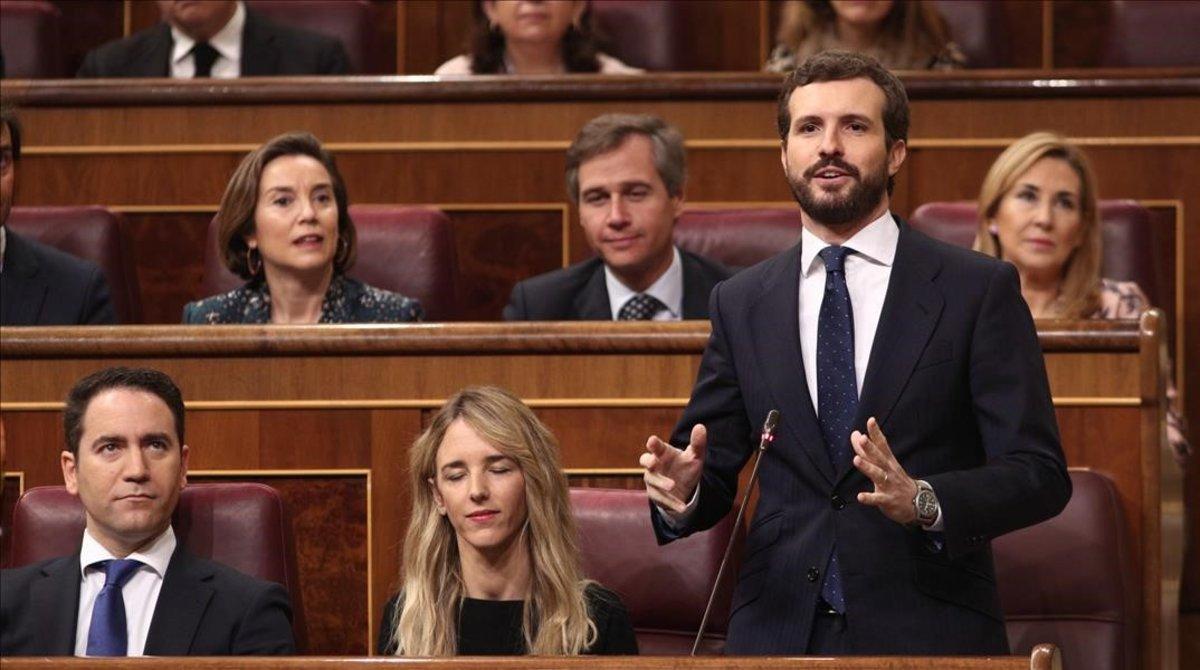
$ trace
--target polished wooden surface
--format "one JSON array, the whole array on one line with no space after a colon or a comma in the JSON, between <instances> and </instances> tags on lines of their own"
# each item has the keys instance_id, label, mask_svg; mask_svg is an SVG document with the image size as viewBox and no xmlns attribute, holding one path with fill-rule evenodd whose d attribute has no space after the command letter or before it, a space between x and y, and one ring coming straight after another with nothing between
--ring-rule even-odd
<instances>
[{"instance_id":1,"label":"polished wooden surface","mask_svg":"<svg viewBox=\"0 0 1200 670\"><path fill-rule=\"evenodd\" d=\"M1061 670L1061 652L1052 645L1043 644L1035 647L1029 656L991 657L857 657L831 658L713 657L617 657L609 656L573 657L463 657L442 659L326 658L285 657L265 658L240 657L220 658L166 658L104 659L102 666L115 670L260 670L268 668L282 670L360 669L397 667L434 670L490 670L496 668L516 670L541 670L585 668L620 670L643 668L650 670L675 670L725 668L732 670L838 670ZM94 659L6 658L5 667L15 670L83 669L99 665Z\"/></svg>"},{"instance_id":2,"label":"polished wooden surface","mask_svg":"<svg viewBox=\"0 0 1200 670\"><path fill-rule=\"evenodd\" d=\"M8 468L23 474L26 486L57 484L61 478L56 459L46 457L60 449L60 402L67 388L83 374L114 363L154 366L174 376L187 399L191 467L206 474L269 482L299 477L319 484L340 480L346 507L361 505L369 511L365 527L353 522L297 528L299 542L325 543L338 536L370 565L363 589L342 601L355 577L345 574L325 583L310 576L328 571L329 563L301 558L305 603L341 602L373 629L398 574L397 552L408 513L404 450L444 398L462 386L487 382L508 387L526 400L560 438L565 466L574 485L640 487L637 460L647 435L668 433L688 397L708 331L706 322L675 324L436 324L411 326L0 328L0 405L8 435ZM1156 381L1161 325L1152 311L1143 322L1040 322L1040 334L1068 461L1074 467L1092 467L1112 478L1121 497L1139 579L1138 610L1159 613L1172 596L1170 566L1178 566L1179 543L1162 543L1179 525L1168 517L1179 514L1177 471L1160 467L1161 392ZM366 653L371 639L363 629L335 626L309 637L315 648L353 654ZM1175 630L1174 617L1142 616L1142 657L1156 660ZM323 514L323 497L298 494L293 502L302 514ZM369 502L352 487L358 472L369 472Z\"/></svg>"}]
</instances>

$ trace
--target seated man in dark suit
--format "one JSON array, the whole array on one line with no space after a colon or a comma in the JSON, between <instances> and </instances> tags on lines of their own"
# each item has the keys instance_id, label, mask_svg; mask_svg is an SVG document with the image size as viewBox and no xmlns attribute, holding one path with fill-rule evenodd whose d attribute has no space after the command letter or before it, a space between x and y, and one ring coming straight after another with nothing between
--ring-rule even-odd
<instances>
[{"instance_id":1,"label":"seated man in dark suit","mask_svg":"<svg viewBox=\"0 0 1200 670\"><path fill-rule=\"evenodd\" d=\"M711 261L679 249L672 244L673 225L683 207L686 170L683 140L678 130L656 117L647 115L609 114L595 118L582 128L567 152L566 180L569 198L578 206L581 226L591 248L598 254L595 258L517 283L503 312L504 320L672 320L708 318L708 297L714 286L731 275L729 270Z\"/></svg>"},{"instance_id":2,"label":"seated man in dark suit","mask_svg":"<svg viewBox=\"0 0 1200 670\"><path fill-rule=\"evenodd\" d=\"M13 202L16 163L20 155L20 125L10 107L0 110L0 325L63 325L116 323L116 319L103 273L96 265L34 241L25 239L9 231L6 226Z\"/></svg>"},{"instance_id":3,"label":"seated man in dark suit","mask_svg":"<svg viewBox=\"0 0 1200 670\"><path fill-rule=\"evenodd\" d=\"M281 585L252 578L228 567L191 555L177 540L170 521L187 477L188 446L184 445L184 404L178 387L164 373L147 369L107 368L82 379L69 393L64 411L66 447L60 458L67 490L79 497L86 512L86 529L76 554L0 572L0 655L187 656L295 654L289 597Z\"/></svg>"},{"instance_id":4,"label":"seated man in dark suit","mask_svg":"<svg viewBox=\"0 0 1200 670\"><path fill-rule=\"evenodd\" d=\"M198 77L235 78L241 76L307 75L334 75L347 73L348 57L341 42L335 38L274 23L233 0L158 0L163 22L125 38L105 44L87 54L77 74L81 78L157 77L188 78Z\"/></svg>"}]
</instances>

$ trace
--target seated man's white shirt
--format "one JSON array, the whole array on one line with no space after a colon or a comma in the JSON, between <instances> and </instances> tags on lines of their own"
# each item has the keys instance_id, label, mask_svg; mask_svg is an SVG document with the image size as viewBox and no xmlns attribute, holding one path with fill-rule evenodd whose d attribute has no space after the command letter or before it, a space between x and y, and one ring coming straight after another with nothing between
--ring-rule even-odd
<instances>
[{"instance_id":1,"label":"seated man's white shirt","mask_svg":"<svg viewBox=\"0 0 1200 670\"><path fill-rule=\"evenodd\" d=\"M128 656L143 656L149 630L166 571L177 544L172 527L168 526L166 530L142 549L125 557L144 563L124 585L122 592L126 615ZM91 566L96 562L115 558L85 530L80 555L81 584L76 633L75 656L86 656L89 631L95 602L106 581L105 571Z\"/></svg>"},{"instance_id":2,"label":"seated man's white shirt","mask_svg":"<svg viewBox=\"0 0 1200 670\"><path fill-rule=\"evenodd\" d=\"M243 3L239 2L233 16L228 23L209 40L209 44L220 54L213 64L211 71L211 78L228 79L239 78L241 69L242 42L246 13ZM195 61L192 52L196 41L172 25L171 30L173 42L169 75L173 78L193 78L195 74Z\"/></svg>"},{"instance_id":3,"label":"seated man's white shirt","mask_svg":"<svg viewBox=\"0 0 1200 670\"><path fill-rule=\"evenodd\" d=\"M652 296L664 304L666 308L655 315L652 320L657 321L678 321L682 319L683 285L683 272L681 255L678 248L673 247L672 262L666 271L649 287L640 293ZM621 307L639 293L627 287L606 264L604 268L606 284L610 302L610 307L613 320L617 320Z\"/></svg>"}]
</instances>

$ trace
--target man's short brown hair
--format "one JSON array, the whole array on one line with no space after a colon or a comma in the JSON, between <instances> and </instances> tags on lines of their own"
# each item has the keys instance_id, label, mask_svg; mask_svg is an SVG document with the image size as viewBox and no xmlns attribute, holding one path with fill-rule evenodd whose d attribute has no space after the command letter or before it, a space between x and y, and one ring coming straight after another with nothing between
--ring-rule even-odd
<instances>
[{"instance_id":1,"label":"man's short brown hair","mask_svg":"<svg viewBox=\"0 0 1200 670\"><path fill-rule=\"evenodd\" d=\"M593 119L583 126L567 151L565 176L568 195L572 203L578 203L580 194L578 177L579 169L583 162L616 149L631 135L643 135L651 141L655 167L670 196L682 198L686 175L686 157L681 132L657 116L642 114L613 114L602 115Z\"/></svg>"},{"instance_id":2,"label":"man's short brown hair","mask_svg":"<svg viewBox=\"0 0 1200 670\"><path fill-rule=\"evenodd\" d=\"M885 95L883 114L886 147L890 149L897 140L907 141L909 126L909 110L907 94L901 81L874 58L862 54L835 50L819 53L807 59L786 77L778 99L777 123L781 141L786 144L791 125L790 99L796 88L815 83L865 78L869 79L881 88Z\"/></svg>"}]
</instances>

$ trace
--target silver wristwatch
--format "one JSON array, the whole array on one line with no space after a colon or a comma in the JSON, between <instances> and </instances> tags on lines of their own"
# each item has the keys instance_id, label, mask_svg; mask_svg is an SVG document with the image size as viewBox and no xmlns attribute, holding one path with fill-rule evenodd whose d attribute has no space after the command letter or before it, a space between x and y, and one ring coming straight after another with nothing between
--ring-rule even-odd
<instances>
[{"instance_id":1,"label":"silver wristwatch","mask_svg":"<svg viewBox=\"0 0 1200 670\"><path fill-rule=\"evenodd\" d=\"M940 505L936 495L930 484L923 480L916 480L917 492L913 499L913 503L916 514L916 523L923 527L927 527L937 520L940 509Z\"/></svg>"}]
</instances>

